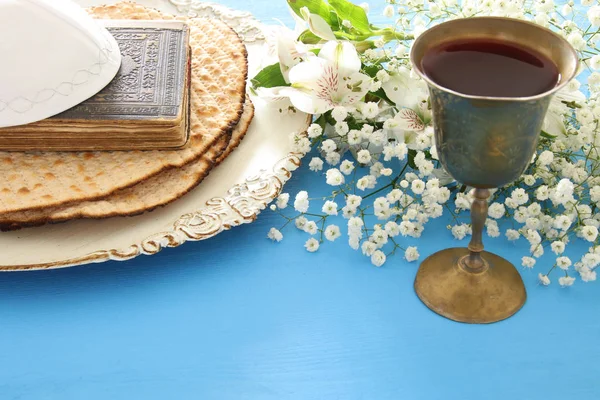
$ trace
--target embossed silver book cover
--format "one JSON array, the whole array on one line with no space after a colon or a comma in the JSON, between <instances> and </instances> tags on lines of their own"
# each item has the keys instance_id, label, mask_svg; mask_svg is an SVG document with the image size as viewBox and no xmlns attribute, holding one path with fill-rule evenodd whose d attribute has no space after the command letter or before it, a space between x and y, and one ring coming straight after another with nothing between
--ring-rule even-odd
<instances>
[{"instance_id":1,"label":"embossed silver book cover","mask_svg":"<svg viewBox=\"0 0 600 400\"><path fill-rule=\"evenodd\" d=\"M104 21L106 27L117 41L122 55L122 64L115 78L103 90L84 102L52 118L53 119L91 119L95 120L110 119L174 119L179 116L183 105L184 86L186 82L186 73L188 66L188 27L181 22L167 21Z\"/></svg>"}]
</instances>

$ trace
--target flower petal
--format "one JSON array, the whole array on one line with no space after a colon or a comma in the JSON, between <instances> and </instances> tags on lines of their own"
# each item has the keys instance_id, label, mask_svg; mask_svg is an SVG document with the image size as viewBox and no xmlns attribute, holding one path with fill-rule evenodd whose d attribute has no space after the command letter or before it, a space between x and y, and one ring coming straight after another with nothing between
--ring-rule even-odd
<instances>
[{"instance_id":1,"label":"flower petal","mask_svg":"<svg viewBox=\"0 0 600 400\"><path fill-rule=\"evenodd\" d=\"M341 75L349 75L356 72L359 72L361 67L361 61L353 44L347 41L328 41L321 49L318 56L327 60L335 64Z\"/></svg>"},{"instance_id":2,"label":"flower petal","mask_svg":"<svg viewBox=\"0 0 600 400\"><path fill-rule=\"evenodd\" d=\"M335 36L331 28L327 22L320 16L316 14L309 13L307 21L309 26L310 31L317 36L323 39L328 40L336 40Z\"/></svg>"},{"instance_id":3,"label":"flower petal","mask_svg":"<svg viewBox=\"0 0 600 400\"><path fill-rule=\"evenodd\" d=\"M333 108L333 104L323 99L321 99L315 96L315 93L312 89L287 87L281 89L280 94L287 96L294 107L303 112L310 114L321 114Z\"/></svg>"}]
</instances>

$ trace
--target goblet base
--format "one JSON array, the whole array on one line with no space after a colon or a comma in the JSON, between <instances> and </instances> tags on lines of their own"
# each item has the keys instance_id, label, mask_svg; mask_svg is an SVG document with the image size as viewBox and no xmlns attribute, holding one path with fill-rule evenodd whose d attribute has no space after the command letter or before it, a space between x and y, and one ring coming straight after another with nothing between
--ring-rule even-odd
<instances>
[{"instance_id":1,"label":"goblet base","mask_svg":"<svg viewBox=\"0 0 600 400\"><path fill-rule=\"evenodd\" d=\"M526 291L520 274L510 262L500 256L484 251L480 254L488 265L479 272L472 272L462 266L460 260L469 254L468 248L450 248L434 253L422 262L415 280L414 287L417 295L426 306L438 314L455 321L469 323L491 323L506 319L516 313L524 304L526 300Z\"/></svg>"}]
</instances>

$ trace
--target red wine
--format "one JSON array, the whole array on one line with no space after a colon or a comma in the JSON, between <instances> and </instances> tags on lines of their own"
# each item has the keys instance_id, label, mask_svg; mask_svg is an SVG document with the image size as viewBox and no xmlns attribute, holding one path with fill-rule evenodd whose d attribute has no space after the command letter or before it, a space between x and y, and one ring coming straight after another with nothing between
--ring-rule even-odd
<instances>
[{"instance_id":1,"label":"red wine","mask_svg":"<svg viewBox=\"0 0 600 400\"><path fill-rule=\"evenodd\" d=\"M520 97L533 96L547 91L556 86L559 80L559 73L556 65L547 57L537 52L511 43L486 39L463 39L445 43L426 52L422 60L422 68L427 76L436 83L441 86L463 94L496 97Z\"/></svg>"}]
</instances>

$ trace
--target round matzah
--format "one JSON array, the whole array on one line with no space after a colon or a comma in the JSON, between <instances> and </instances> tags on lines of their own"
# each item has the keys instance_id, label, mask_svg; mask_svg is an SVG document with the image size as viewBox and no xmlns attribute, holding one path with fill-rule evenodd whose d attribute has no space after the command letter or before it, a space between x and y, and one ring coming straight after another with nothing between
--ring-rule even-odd
<instances>
[{"instance_id":1,"label":"round matzah","mask_svg":"<svg viewBox=\"0 0 600 400\"><path fill-rule=\"evenodd\" d=\"M241 115L245 94L245 84L247 72L247 53L241 40L229 27L220 21L177 17L187 22L190 28L190 44L192 51L190 139L186 147L179 150L167 151L26 153L0 151L0 216L11 211L37 209L104 197L121 189L132 186L168 168L183 166L198 159L237 123ZM116 19L174 19L175 17L132 3L121 3L113 5L97 7L89 10L94 17Z\"/></svg>"},{"instance_id":2,"label":"round matzah","mask_svg":"<svg viewBox=\"0 0 600 400\"><path fill-rule=\"evenodd\" d=\"M102 199L81 202L66 206L50 207L42 209L12 212L6 214L0 218L0 230L13 230L28 226L37 226L52 222L56 222L79 218L103 218L115 216L129 216L139 214L167 204L181 197L201 182L208 174L212 168L221 162L238 146L248 129L254 114L254 108L251 101L247 98L241 119L233 131L230 140L228 136L222 138L214 145L199 159L181 168L171 168L160 173L131 187L120 190Z\"/></svg>"}]
</instances>

